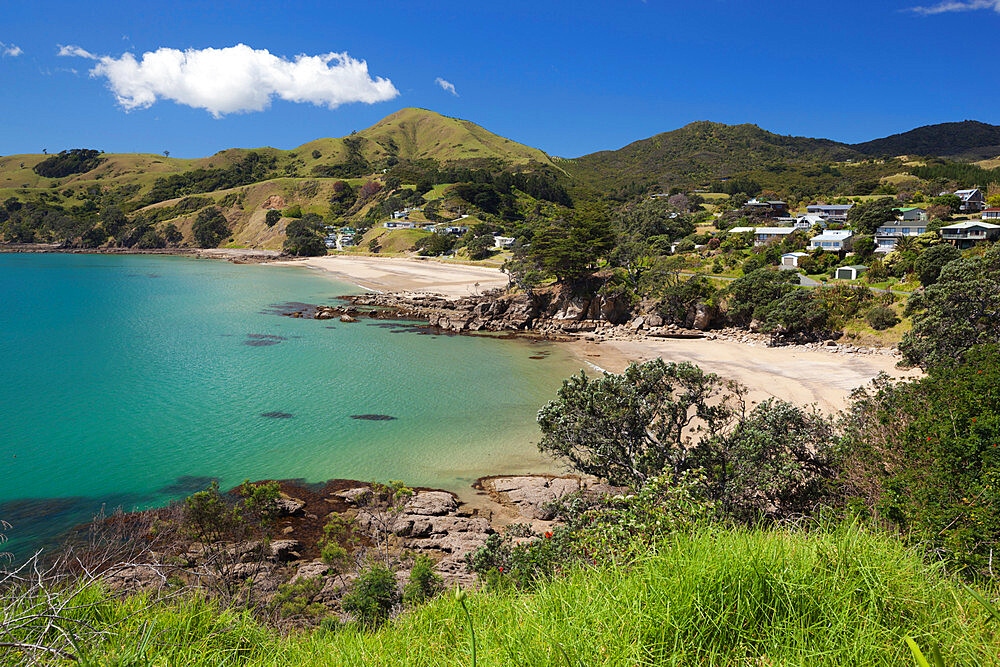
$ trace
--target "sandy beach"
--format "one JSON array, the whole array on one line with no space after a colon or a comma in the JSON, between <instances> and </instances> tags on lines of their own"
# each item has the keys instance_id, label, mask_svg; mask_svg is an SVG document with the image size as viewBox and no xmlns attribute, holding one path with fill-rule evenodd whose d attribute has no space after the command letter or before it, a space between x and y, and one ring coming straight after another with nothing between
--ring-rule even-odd
<instances>
[{"instance_id":1,"label":"sandy beach","mask_svg":"<svg viewBox=\"0 0 1000 667\"><path fill-rule=\"evenodd\" d=\"M917 377L920 371L905 371L895 368L897 357L886 355L843 354L800 347L754 347L733 341L700 339L644 339L595 342L579 340L567 344L580 359L611 372L620 372L632 361L645 361L658 357L674 362L689 361L720 376L738 381L749 388L749 400L756 402L773 397L801 405L814 404L824 412L832 413L846 408L852 390L869 382L883 372L895 377Z\"/></svg>"},{"instance_id":2,"label":"sandy beach","mask_svg":"<svg viewBox=\"0 0 1000 667\"><path fill-rule=\"evenodd\" d=\"M442 262L428 259L424 260L408 258L336 255L273 262L274 265L303 266L324 271L332 276L374 291L416 294L435 294L450 298L459 298L498 288L505 288L508 284L507 276L496 268Z\"/></svg>"},{"instance_id":3,"label":"sandy beach","mask_svg":"<svg viewBox=\"0 0 1000 667\"><path fill-rule=\"evenodd\" d=\"M564 344L582 361L609 372L621 372L631 361L644 361L659 357L667 361L690 361L709 371L740 382L749 388L749 399L754 402L774 397L801 405L813 404L828 414L844 409L852 390L869 382L883 372L895 377L916 377L920 371L903 371L895 367L897 358L887 355L846 354L794 346L773 348L748 345L727 340L655 338L594 342L580 339ZM415 294L435 294L456 298L508 285L506 276L498 269L407 258L330 255L323 257L278 262L274 264L303 266L324 271L333 277L379 291Z\"/></svg>"}]
</instances>

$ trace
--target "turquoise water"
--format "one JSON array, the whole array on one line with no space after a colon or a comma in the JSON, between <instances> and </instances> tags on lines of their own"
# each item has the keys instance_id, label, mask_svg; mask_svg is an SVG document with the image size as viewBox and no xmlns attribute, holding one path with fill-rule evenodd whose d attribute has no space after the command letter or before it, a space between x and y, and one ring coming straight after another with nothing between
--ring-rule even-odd
<instances>
[{"instance_id":1,"label":"turquoise water","mask_svg":"<svg viewBox=\"0 0 1000 667\"><path fill-rule=\"evenodd\" d=\"M460 489L483 474L554 468L536 450L535 412L580 365L554 345L459 336L431 336L363 319L357 324L297 319L261 312L284 302L330 303L332 298L359 290L302 268L250 265L176 257L0 254L0 517L14 524L11 546L22 551L93 515L101 506L150 507L186 495L214 477L227 487L246 479L291 478L320 481L332 478L399 479L411 484ZM351 419L358 414L389 415L396 419L379 421ZM286 413L286 418L264 417L262 413Z\"/></svg>"}]
</instances>

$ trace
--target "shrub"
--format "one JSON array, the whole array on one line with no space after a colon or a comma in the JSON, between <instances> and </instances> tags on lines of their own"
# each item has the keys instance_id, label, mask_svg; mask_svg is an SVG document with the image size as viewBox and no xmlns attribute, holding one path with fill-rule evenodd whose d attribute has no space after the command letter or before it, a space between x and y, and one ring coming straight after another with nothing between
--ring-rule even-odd
<instances>
[{"instance_id":1,"label":"shrub","mask_svg":"<svg viewBox=\"0 0 1000 667\"><path fill-rule=\"evenodd\" d=\"M100 152L92 149L73 149L68 151L62 151L56 155L53 155L34 166L33 171L40 176L50 178L59 178L89 171L97 167L105 159L100 157Z\"/></svg>"},{"instance_id":2,"label":"shrub","mask_svg":"<svg viewBox=\"0 0 1000 667\"><path fill-rule=\"evenodd\" d=\"M209 207L200 211L192 227L193 236L197 245L202 248L216 248L230 233L227 221L219 209L215 207Z\"/></svg>"},{"instance_id":3,"label":"shrub","mask_svg":"<svg viewBox=\"0 0 1000 667\"><path fill-rule=\"evenodd\" d=\"M416 557L409 577L409 581L404 588L403 601L414 604L420 604L440 594L444 590L443 580L435 571L434 561L428 555L422 554Z\"/></svg>"},{"instance_id":4,"label":"shrub","mask_svg":"<svg viewBox=\"0 0 1000 667\"><path fill-rule=\"evenodd\" d=\"M288 207L283 211L282 216L290 218L302 218L303 214L300 205L294 204Z\"/></svg>"},{"instance_id":5,"label":"shrub","mask_svg":"<svg viewBox=\"0 0 1000 667\"><path fill-rule=\"evenodd\" d=\"M343 598L342 607L347 612L353 614L359 624L370 627L376 627L388 620L393 607L399 600L394 573L383 565L374 564L360 573L351 592Z\"/></svg>"},{"instance_id":6,"label":"shrub","mask_svg":"<svg viewBox=\"0 0 1000 667\"><path fill-rule=\"evenodd\" d=\"M922 285L926 287L937 282L945 265L961 257L961 252L953 246L945 243L933 246L923 251L916 259L914 263L914 270Z\"/></svg>"},{"instance_id":7,"label":"shrub","mask_svg":"<svg viewBox=\"0 0 1000 667\"><path fill-rule=\"evenodd\" d=\"M267 227L272 227L280 220L282 216L280 211L272 209L266 213L265 218L265 223Z\"/></svg>"},{"instance_id":8,"label":"shrub","mask_svg":"<svg viewBox=\"0 0 1000 667\"><path fill-rule=\"evenodd\" d=\"M314 159L318 159L322 157L321 151L317 150L313 150L311 154L312 158Z\"/></svg>"},{"instance_id":9,"label":"shrub","mask_svg":"<svg viewBox=\"0 0 1000 667\"><path fill-rule=\"evenodd\" d=\"M316 617L322 615L327 609L320 603L314 601L323 588L324 584L322 577L303 577L294 582L290 582L280 586L272 602L272 606L281 617L291 618L298 617Z\"/></svg>"},{"instance_id":10,"label":"shrub","mask_svg":"<svg viewBox=\"0 0 1000 667\"><path fill-rule=\"evenodd\" d=\"M876 305L869 310L865 317L870 326L876 330L884 330L892 327L899 323L899 319L890 307L883 305Z\"/></svg>"},{"instance_id":11,"label":"shrub","mask_svg":"<svg viewBox=\"0 0 1000 667\"><path fill-rule=\"evenodd\" d=\"M339 514L331 514L323 530L323 534L318 543L320 550L321 559L333 569L338 572L342 573L346 571L350 564L350 553L348 547L357 544L357 540L353 535L354 520L346 518Z\"/></svg>"}]
</instances>

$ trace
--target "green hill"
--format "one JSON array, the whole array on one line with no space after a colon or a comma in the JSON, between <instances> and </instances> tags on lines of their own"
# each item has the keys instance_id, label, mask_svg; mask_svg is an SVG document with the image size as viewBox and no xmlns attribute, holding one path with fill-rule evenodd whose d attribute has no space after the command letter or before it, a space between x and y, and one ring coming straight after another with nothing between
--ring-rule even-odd
<instances>
[{"instance_id":1,"label":"green hill","mask_svg":"<svg viewBox=\"0 0 1000 667\"><path fill-rule=\"evenodd\" d=\"M992 159L1000 156L1000 126L976 121L968 121L945 123L925 126L887 137L853 145L853 148L868 155L887 156L908 155L945 157L954 159L971 161Z\"/></svg>"},{"instance_id":2,"label":"green hill","mask_svg":"<svg viewBox=\"0 0 1000 667\"><path fill-rule=\"evenodd\" d=\"M597 152L569 161L567 169L573 176L593 186L598 186L603 182L618 187L637 180L663 185L706 183L735 176L756 169L765 164L796 162L834 162L863 157L849 146L829 140L777 135L751 124L733 125L699 121L678 129L634 142L618 150Z\"/></svg>"}]
</instances>

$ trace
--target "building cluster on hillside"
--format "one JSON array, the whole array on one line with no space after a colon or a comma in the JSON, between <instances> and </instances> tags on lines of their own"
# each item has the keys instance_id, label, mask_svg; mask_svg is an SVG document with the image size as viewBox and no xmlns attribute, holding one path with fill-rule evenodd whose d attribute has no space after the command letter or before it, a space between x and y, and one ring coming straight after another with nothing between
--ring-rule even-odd
<instances>
[{"instance_id":1,"label":"building cluster on hillside","mask_svg":"<svg viewBox=\"0 0 1000 667\"><path fill-rule=\"evenodd\" d=\"M797 231L814 231L808 242L807 250L846 253L852 251L856 237L856 232L849 227L848 220L853 204L809 204L804 215L790 216L787 204L781 201L751 199L743 209L756 217L773 220L774 226L740 226L729 229L730 234L751 234L755 247L782 240ZM980 189L971 188L941 195L955 194L961 201L959 211L966 214L979 214L980 218L965 220L938 228L942 240L951 243L960 249L967 249L982 241L1000 240L1000 207L986 208L986 196ZM902 238L924 235L929 230L929 215L926 209L915 206L901 206L895 210L895 220L887 221L878 227L874 235L875 253L886 254L895 250ZM839 279L855 279L868 268L861 265L851 265L836 269L835 277ZM788 269L798 268L800 259L808 256L808 252L790 252L781 256L781 267Z\"/></svg>"}]
</instances>

